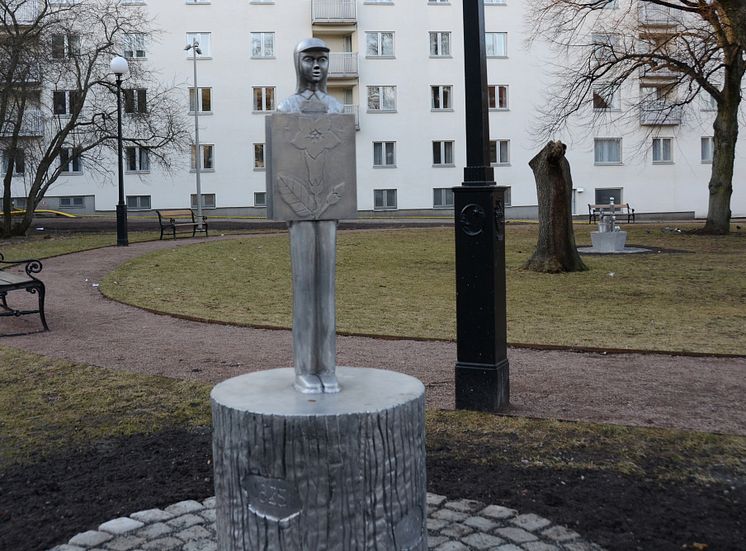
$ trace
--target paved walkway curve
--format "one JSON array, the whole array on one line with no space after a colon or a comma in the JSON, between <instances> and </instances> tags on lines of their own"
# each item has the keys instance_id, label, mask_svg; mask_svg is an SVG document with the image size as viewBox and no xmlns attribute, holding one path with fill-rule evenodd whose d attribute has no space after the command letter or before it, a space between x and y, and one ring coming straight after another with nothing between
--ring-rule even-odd
<instances>
[{"instance_id":1,"label":"paved walkway curve","mask_svg":"<svg viewBox=\"0 0 746 551\"><path fill-rule=\"evenodd\" d=\"M0 344L86 364L128 371L215 382L247 372L291 365L291 333L285 330L263 330L194 322L154 314L108 300L99 291L96 284L119 264L148 252L186 245L209 246L213 238L138 243L125 247L110 247L46 259L41 276L47 286L47 317L52 331L0 338ZM512 414L524 416L593 421L646 426L662 426L746 435L746 358L697 358L678 356L632 354L613 355L510 349ZM427 407L453 409L453 368L455 361L455 343L338 337L338 364L380 368L408 373L422 380L427 389ZM0 335L41 329L37 315L18 318L0 318ZM247 239L261 236L242 236Z\"/></svg>"},{"instance_id":2,"label":"paved walkway curve","mask_svg":"<svg viewBox=\"0 0 746 551\"><path fill-rule=\"evenodd\" d=\"M604 551L601 547L585 540L577 533L532 513L520 514L515 510L495 505L488 505L472 500L449 500L444 496L428 493L428 547L437 551ZM103 523L96 529L77 534L68 543L54 547L51 551L207 551L216 551L215 516L215 497L201 501L187 500L164 508L141 511Z\"/></svg>"}]
</instances>

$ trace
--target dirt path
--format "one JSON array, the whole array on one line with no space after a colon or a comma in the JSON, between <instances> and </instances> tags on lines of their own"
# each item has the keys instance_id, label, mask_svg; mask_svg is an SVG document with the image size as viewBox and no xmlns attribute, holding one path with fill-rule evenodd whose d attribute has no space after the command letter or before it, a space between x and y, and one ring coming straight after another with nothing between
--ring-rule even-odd
<instances>
[{"instance_id":1,"label":"dirt path","mask_svg":"<svg viewBox=\"0 0 746 551\"><path fill-rule=\"evenodd\" d=\"M126 248L105 248L45 260L42 277L47 286L47 317L52 331L14 336L7 335L39 329L38 316L0 319L0 344L86 364L143 373L215 382L250 371L291 365L291 336L289 331L272 331L193 322L157 315L110 301L102 296L95 284L120 263L150 251L199 242L187 239L133 244ZM593 421L646 426L661 426L746 435L746 357L733 359L634 354L608 355L554 351L540 351L510 348L512 415ZM452 408L455 343L382 340L358 337L338 337L338 364L390 369L414 375L426 384L428 408ZM9 299L27 298L16 292Z\"/></svg>"}]
</instances>

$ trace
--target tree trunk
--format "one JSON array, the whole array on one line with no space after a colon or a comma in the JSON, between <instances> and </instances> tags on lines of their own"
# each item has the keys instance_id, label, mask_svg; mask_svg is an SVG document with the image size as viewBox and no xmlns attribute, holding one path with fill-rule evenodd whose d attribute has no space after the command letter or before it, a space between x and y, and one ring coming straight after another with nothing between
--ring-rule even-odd
<instances>
[{"instance_id":1,"label":"tree trunk","mask_svg":"<svg viewBox=\"0 0 746 551\"><path fill-rule=\"evenodd\" d=\"M588 269L579 256L575 242L571 213L572 195L572 181L569 163L565 157L566 145L559 141L548 143L529 163L534 175L537 190L539 214L539 234L537 246L533 254L525 264L524 269L546 273L584 271Z\"/></svg>"},{"instance_id":2,"label":"tree trunk","mask_svg":"<svg viewBox=\"0 0 746 551\"><path fill-rule=\"evenodd\" d=\"M738 135L738 116L741 99L741 83L746 65L742 58L740 51L732 63L725 65L725 81L718 105L718 111L713 127L714 131L713 158L711 177L708 185L709 195L707 221L701 233L721 235L729 233L731 216L730 203L733 190L733 177L735 157L735 151Z\"/></svg>"}]
</instances>

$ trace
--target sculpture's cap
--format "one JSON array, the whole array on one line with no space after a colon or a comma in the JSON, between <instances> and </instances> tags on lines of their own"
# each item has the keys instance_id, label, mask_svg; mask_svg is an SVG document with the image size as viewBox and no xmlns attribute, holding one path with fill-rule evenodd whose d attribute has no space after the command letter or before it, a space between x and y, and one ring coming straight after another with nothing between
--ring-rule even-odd
<instances>
[{"instance_id":1,"label":"sculpture's cap","mask_svg":"<svg viewBox=\"0 0 746 551\"><path fill-rule=\"evenodd\" d=\"M302 52L312 50L320 50L328 52L331 50L329 48L323 40L316 38L308 38L299 42L296 47L296 52Z\"/></svg>"}]
</instances>

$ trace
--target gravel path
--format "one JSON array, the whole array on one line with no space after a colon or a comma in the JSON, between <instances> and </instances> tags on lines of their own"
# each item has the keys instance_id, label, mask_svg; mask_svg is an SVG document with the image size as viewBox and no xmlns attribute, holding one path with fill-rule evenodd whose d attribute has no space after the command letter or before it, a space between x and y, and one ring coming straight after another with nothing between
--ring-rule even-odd
<instances>
[{"instance_id":1,"label":"gravel path","mask_svg":"<svg viewBox=\"0 0 746 551\"><path fill-rule=\"evenodd\" d=\"M201 380L213 383L245 372L291 365L291 333L285 330L264 330L194 322L154 314L108 300L100 294L96 284L120 263L151 251L192 244L201 240L184 239L133 244L126 248L112 247L47 259L41 276L47 287L47 317L51 332L35 332L41 327L37 316L0 319L0 344L87 364L142 373ZM598 354L510 348L509 353L511 368L511 415L593 421L646 426L660 426L746 435L746 358L722 358L632 354ZM427 386L427 405L431 408L453 408L453 373L456 356L455 343L338 337L338 364L391 369L418 377ZM34 299L16 291L8 297L14 302Z\"/></svg>"}]
</instances>

